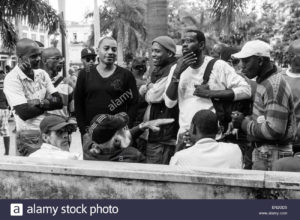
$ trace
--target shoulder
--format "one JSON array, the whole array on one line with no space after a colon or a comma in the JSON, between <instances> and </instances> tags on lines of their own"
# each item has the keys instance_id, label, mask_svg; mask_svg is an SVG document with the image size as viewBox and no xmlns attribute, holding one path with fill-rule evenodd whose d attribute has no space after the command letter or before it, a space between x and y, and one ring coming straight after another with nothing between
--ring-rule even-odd
<instances>
[{"instance_id":1,"label":"shoulder","mask_svg":"<svg viewBox=\"0 0 300 220\"><path fill-rule=\"evenodd\" d=\"M229 152L235 153L238 154L242 154L242 153L239 146L236 144L231 143L219 142L219 144L222 148L223 150L225 149Z\"/></svg>"},{"instance_id":2,"label":"shoulder","mask_svg":"<svg viewBox=\"0 0 300 220\"><path fill-rule=\"evenodd\" d=\"M132 72L127 69L119 66L117 64L116 66L116 70L114 70L118 73L124 74L126 76L132 76L133 78L133 74L131 73Z\"/></svg>"}]
</instances>

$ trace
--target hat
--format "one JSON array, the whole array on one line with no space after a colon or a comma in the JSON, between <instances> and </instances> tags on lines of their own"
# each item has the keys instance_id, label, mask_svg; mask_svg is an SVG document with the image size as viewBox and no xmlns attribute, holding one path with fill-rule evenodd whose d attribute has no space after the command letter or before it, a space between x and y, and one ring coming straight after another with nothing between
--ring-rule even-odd
<instances>
[{"instance_id":1,"label":"hat","mask_svg":"<svg viewBox=\"0 0 300 220\"><path fill-rule=\"evenodd\" d=\"M89 132L91 136L93 141L94 141L98 144L101 144L106 142L110 140L115 134L118 130L127 126L129 119L128 115L126 113L122 112L115 115L103 114L96 115L91 122L90 129L89 127Z\"/></svg>"},{"instance_id":2,"label":"hat","mask_svg":"<svg viewBox=\"0 0 300 220\"><path fill-rule=\"evenodd\" d=\"M160 36L156 38L152 41L152 45L155 42L159 43L162 46L173 53L176 54L176 45L173 39L167 36Z\"/></svg>"},{"instance_id":3,"label":"hat","mask_svg":"<svg viewBox=\"0 0 300 220\"><path fill-rule=\"evenodd\" d=\"M30 56L41 53L41 51L38 45L35 41L34 41L30 39L24 38L20 40L19 40L16 45L16 53L18 57L21 57L25 55Z\"/></svg>"},{"instance_id":4,"label":"hat","mask_svg":"<svg viewBox=\"0 0 300 220\"><path fill-rule=\"evenodd\" d=\"M49 131L55 131L60 130L60 129L69 125L71 125L75 126L76 124L73 122L69 122L64 118L60 116L54 115L48 115L50 116L46 116L41 122L40 125L40 129L42 133L46 133Z\"/></svg>"},{"instance_id":5,"label":"hat","mask_svg":"<svg viewBox=\"0 0 300 220\"><path fill-rule=\"evenodd\" d=\"M256 56L270 57L271 46L267 43L260 40L254 40L246 43L242 48L240 52L231 55L235 58L241 59L243 58L247 58L255 55Z\"/></svg>"},{"instance_id":6,"label":"hat","mask_svg":"<svg viewBox=\"0 0 300 220\"><path fill-rule=\"evenodd\" d=\"M96 54L94 49L92 48L84 48L83 50L82 48L81 54L81 58L83 58L89 56L97 56L97 54Z\"/></svg>"}]
</instances>

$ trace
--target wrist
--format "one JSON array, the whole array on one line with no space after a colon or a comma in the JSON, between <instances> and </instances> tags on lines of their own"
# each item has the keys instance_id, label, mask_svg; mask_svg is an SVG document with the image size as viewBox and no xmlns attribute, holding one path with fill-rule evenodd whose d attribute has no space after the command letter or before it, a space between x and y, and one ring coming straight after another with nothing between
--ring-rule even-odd
<instances>
[{"instance_id":1,"label":"wrist","mask_svg":"<svg viewBox=\"0 0 300 220\"><path fill-rule=\"evenodd\" d=\"M143 122L141 123L140 123L138 127L139 127L140 130L145 130L148 128L145 126L146 124L147 123Z\"/></svg>"}]
</instances>

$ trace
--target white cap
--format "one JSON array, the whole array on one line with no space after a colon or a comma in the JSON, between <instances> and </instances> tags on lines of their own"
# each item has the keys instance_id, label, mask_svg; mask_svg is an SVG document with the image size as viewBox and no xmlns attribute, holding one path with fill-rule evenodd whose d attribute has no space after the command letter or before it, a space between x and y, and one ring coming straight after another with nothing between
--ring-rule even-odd
<instances>
[{"instance_id":1,"label":"white cap","mask_svg":"<svg viewBox=\"0 0 300 220\"><path fill-rule=\"evenodd\" d=\"M255 55L256 56L270 57L271 46L267 43L263 41L259 40L254 40L246 43L242 48L240 52L233 54L232 53L232 57L240 59L250 57Z\"/></svg>"}]
</instances>

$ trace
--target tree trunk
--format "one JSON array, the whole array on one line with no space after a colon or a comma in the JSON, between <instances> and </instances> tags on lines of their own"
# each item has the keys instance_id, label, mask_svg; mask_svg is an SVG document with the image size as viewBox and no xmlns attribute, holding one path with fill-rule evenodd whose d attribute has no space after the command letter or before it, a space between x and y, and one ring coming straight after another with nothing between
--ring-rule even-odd
<instances>
[{"instance_id":1,"label":"tree trunk","mask_svg":"<svg viewBox=\"0 0 300 220\"><path fill-rule=\"evenodd\" d=\"M117 41L117 62L119 66L124 67L124 63L123 46L123 37L124 31L123 33L122 28L119 28L118 32Z\"/></svg>"},{"instance_id":2,"label":"tree trunk","mask_svg":"<svg viewBox=\"0 0 300 220\"><path fill-rule=\"evenodd\" d=\"M159 36L163 35L167 35L168 31L167 19L168 17L168 12L167 8L168 4L168 0L147 0L147 24L148 44L150 49L151 47L151 43L153 39ZM150 64L152 64L151 53L151 49L148 50L150 60Z\"/></svg>"}]
</instances>

